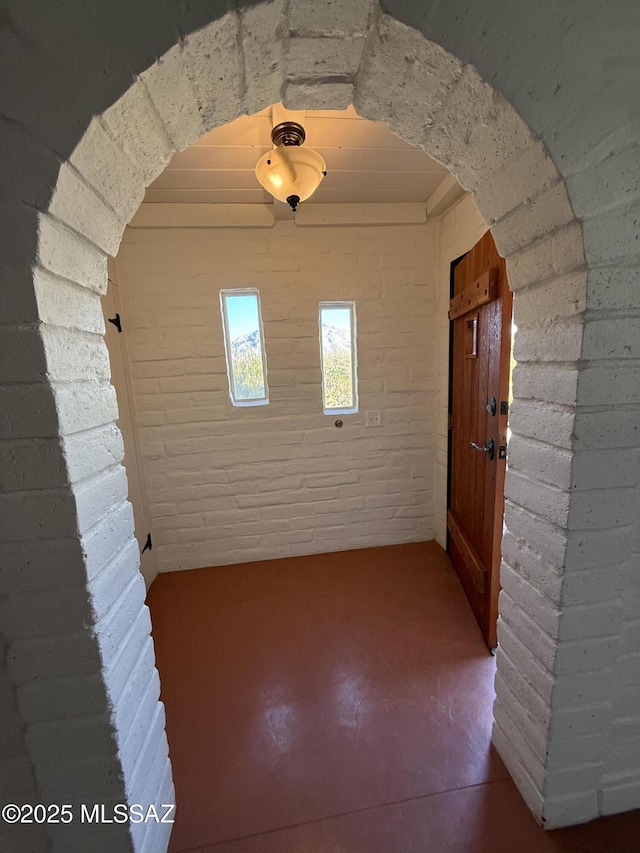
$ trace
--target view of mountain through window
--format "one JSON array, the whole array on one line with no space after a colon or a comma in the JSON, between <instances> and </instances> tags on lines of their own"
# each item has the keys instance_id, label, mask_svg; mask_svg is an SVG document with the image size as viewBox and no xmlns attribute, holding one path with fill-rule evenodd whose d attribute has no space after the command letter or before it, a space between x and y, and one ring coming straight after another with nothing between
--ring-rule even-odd
<instances>
[{"instance_id":1,"label":"view of mountain through window","mask_svg":"<svg viewBox=\"0 0 640 853\"><path fill-rule=\"evenodd\" d=\"M220 296L225 338L225 344L231 401L235 405L258 405L268 403L268 393L266 377L266 361L264 349L259 294L257 290L222 290Z\"/></svg>"},{"instance_id":2,"label":"view of mountain through window","mask_svg":"<svg viewBox=\"0 0 640 853\"><path fill-rule=\"evenodd\" d=\"M355 338L355 305L352 301L343 303L320 303L320 334L323 386L323 406L325 413L351 413L357 411L356 357Z\"/></svg>"}]
</instances>

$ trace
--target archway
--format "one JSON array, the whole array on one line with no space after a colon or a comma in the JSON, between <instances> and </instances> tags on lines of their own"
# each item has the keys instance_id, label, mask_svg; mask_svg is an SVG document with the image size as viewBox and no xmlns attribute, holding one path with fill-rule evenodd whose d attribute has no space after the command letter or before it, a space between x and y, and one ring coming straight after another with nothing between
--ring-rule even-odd
<instances>
[{"instance_id":1,"label":"archway","mask_svg":"<svg viewBox=\"0 0 640 853\"><path fill-rule=\"evenodd\" d=\"M28 359L14 353L8 363L9 381L26 385L7 396L20 422L45 424L40 431L7 432L16 439L17 499L7 517L10 528L37 518L39 539L61 538L64 552L56 577L19 582L27 563L44 575L49 546L19 534L6 573L11 600L3 630L9 644L10 675L21 702L14 718L26 724L25 773L34 772L41 801L76 797L81 781L118 799L161 801L170 796L171 785L141 584L124 479L105 349L101 339L99 296L106 286L106 255L115 253L125 225L140 204L145 185L161 171L173 151L187 146L206 130L283 98L288 108L342 108L352 101L363 116L386 122L398 135L424 146L472 190L508 264L519 334L512 428L516 463L507 479L507 530L503 550L506 565L494 741L535 815L549 825L576 822L635 803L631 786L618 801L602 782L604 738L595 745L565 722L569 711L580 717L595 703L596 732L604 733L608 712L598 700L605 679L600 644L590 644L588 657L593 693L575 696L570 690L582 647L562 640L590 640L589 630L574 629L562 606L591 604L590 592L577 586L568 597L564 566L591 568L582 542L570 534L588 508L572 495L587 458L576 465L575 431L579 364L589 343L595 359L600 351L584 329L587 281L581 226L574 216L563 181L544 149L509 103L478 76L475 69L369 3L286 8L276 1L229 12L171 47L118 98L107 94L78 145L54 142L54 148L74 150L58 169L56 157L33 141L33 158L57 176L49 203L41 204L43 179L35 172L29 197L44 210L21 206L7 235L20 238L20 251L8 251L7 260L22 299L8 316L20 315L19 341L27 341ZM77 733L88 728L105 740L99 759L77 740ZM40 623L53 594L63 601L44 634ZM589 749L592 779L574 786ZM42 660L49 660L46 685L37 685ZM145 826L132 828L135 844L142 844ZM35 456L27 440L44 437ZM43 734L61 732L54 746ZM69 769L62 779L57 762Z\"/></svg>"}]
</instances>

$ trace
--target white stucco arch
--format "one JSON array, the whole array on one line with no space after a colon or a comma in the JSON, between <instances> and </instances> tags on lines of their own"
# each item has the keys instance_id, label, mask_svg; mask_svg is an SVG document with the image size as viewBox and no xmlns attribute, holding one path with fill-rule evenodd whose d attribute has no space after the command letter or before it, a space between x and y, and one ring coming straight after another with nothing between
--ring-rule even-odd
<instances>
[{"instance_id":1,"label":"white stucco arch","mask_svg":"<svg viewBox=\"0 0 640 853\"><path fill-rule=\"evenodd\" d=\"M14 441L16 502L9 504L8 525L24 529L24 519L41 519L36 537L13 536L3 594L7 597L0 629L8 647L8 673L17 699L12 716L25 733L20 765L41 802L66 800L93 783L105 796L156 801L172 793L146 614L121 456L99 301L106 287L106 257L116 253L123 230L142 200L145 188L172 156L212 128L282 99L289 109L340 109L353 102L361 115L380 121L448 166L475 198L507 260L520 336L512 425L517 462L506 483L505 583L494 741L535 816L557 826L637 805L639 787L625 786L622 800L608 799L603 738L597 744L579 727L574 738L566 717L605 703L611 672L595 635L575 627L572 610L593 604L593 592L566 580L593 567L617 530L612 520L604 534L583 520L596 512L588 475L589 431L599 430L600 402L581 427L578 420L585 359L598 359L598 337L586 323L590 288L581 222L575 218L564 180L540 141L510 103L466 62L369 2L296 4L264 1L225 13L185 36L140 73L118 98L106 95L84 133L52 134L49 149L37 121L15 132L26 139L35 170L8 233L21 250L7 249L4 267L11 271L16 303L7 315L16 320L8 331L7 400L18 414L4 436ZM157 828L145 836L143 828L114 830L112 850L161 850L165 841ZM73 843L55 827L51 832L55 850L85 849L82 829ZM88 730L105 739L100 754L84 752L78 732ZM46 543L59 540L55 580L46 577ZM626 579L631 554L620 551L612 576ZM587 672L590 692L584 701L570 692ZM611 718L600 708L597 733L603 737ZM82 130L82 110L60 119ZM52 597L63 601L57 613L45 617ZM586 784L580 768L586 763L597 766ZM584 639L591 668L578 657ZM615 338L615 331L601 326L598 334ZM618 430L632 429L622 414ZM635 483L625 481L620 487L634 493ZM586 557L584 540L594 539Z\"/></svg>"}]
</instances>

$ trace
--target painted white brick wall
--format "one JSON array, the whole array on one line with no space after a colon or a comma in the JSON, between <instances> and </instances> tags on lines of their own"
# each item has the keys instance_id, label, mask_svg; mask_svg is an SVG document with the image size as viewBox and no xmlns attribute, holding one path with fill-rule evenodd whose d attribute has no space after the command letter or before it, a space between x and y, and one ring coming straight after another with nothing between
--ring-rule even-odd
<instances>
[{"instance_id":1,"label":"painted white brick wall","mask_svg":"<svg viewBox=\"0 0 640 853\"><path fill-rule=\"evenodd\" d=\"M302 0L256 4L190 38L215 15L210 4L157 0L118 5L99 0L88 15L78 15L64 1L58 4L12 4L0 26L1 132L0 331L9 342L0 389L0 437L14 454L7 506L21 506L19 530L1 547L3 592L20 613L20 589L84 587L131 539L131 520L121 528L112 523L125 503L102 506L105 516L86 530L70 509L85 477L103 484L109 453L75 457L73 475L64 454L109 429L117 414L112 388L95 371L80 372L66 357L56 330L42 328L41 306L60 307L74 291L86 294L66 302L70 350L89 353L98 371L101 358L90 323L106 283L106 256L118 238L113 222L126 222L148 176L159 169L166 154L195 140L207 123L269 105L282 93L289 106L338 108L355 99L364 116L385 119L401 136L426 142L477 195L478 208L492 225L563 179L575 214L583 219L545 236L541 216L528 227L515 214L511 223L523 242L508 261L516 297L540 297L541 325L592 324L577 360L565 363L521 359L512 425L520 443L519 464L528 478L571 491L567 526L560 528L525 504L507 503L509 565L526 583L512 583L504 599L495 740L535 815L556 826L640 804L638 781L638 587L639 566L637 353L627 333L639 323L637 104L639 6L586 0L558 15L540 15L537 5L523 0L479 3L383 0L388 20L374 3ZM38 657L66 648L72 679L92 678L104 703L121 682L120 660L136 626L148 629L141 591L130 590L92 626L45 643L32 624L32 639L7 636L7 672L17 695L34 685ZM68 690L65 678L46 678L52 715L66 702L78 721L95 714L88 690ZM592 603L609 613L619 633L564 640L562 619L572 628ZM49 787L46 754L37 750L26 722L22 737L40 796L63 793L74 769ZM365 37L360 65L332 72L326 40L343 37L346 43ZM304 79L299 62L292 80L287 61L292 36L325 38ZM104 836L100 842L73 836L53 841L54 851L127 850L131 840ZM132 797L150 787L164 791L168 769L161 738L155 741L163 770L151 771L148 785L126 790ZM131 764L144 745L119 731L127 780L141 778ZM610 321L621 321L621 349L607 355ZM144 851L164 851L167 839L151 835L134 843ZM32 458L47 459L40 482L23 442L39 448ZM40 841L18 835L14 849L34 853ZM38 525L53 504L57 513L46 528L55 538L43 538ZM89 674L73 668L95 662L96 644L105 656ZM605 450L609 479L593 480ZM232 67L237 76L227 88L215 84ZM445 96L440 105L424 99L436 88ZM152 144L157 117L166 127ZM465 115L448 109L454 102L465 106ZM560 172L550 171L543 145ZM634 521L627 510L635 487ZM549 670L549 639L557 651ZM449 75L445 50L455 58ZM14 666L13 650L26 667Z\"/></svg>"},{"instance_id":2,"label":"painted white brick wall","mask_svg":"<svg viewBox=\"0 0 640 853\"><path fill-rule=\"evenodd\" d=\"M105 318L105 338L109 351L111 370L111 381L117 390L119 417L117 423L124 451L123 464L127 472L128 498L133 508L134 530L140 552L140 569L144 577L147 589L157 575L156 562L156 551L152 548L142 553L150 529L146 482L142 466L138 431L137 414L133 401L132 380L127 349L127 335L123 332L119 332L114 324L109 322L109 318L115 318L115 314L120 314L122 323L122 308L119 283L115 261L110 259L109 268L109 286L106 294L102 301L102 306Z\"/></svg>"},{"instance_id":3,"label":"painted white brick wall","mask_svg":"<svg viewBox=\"0 0 640 853\"><path fill-rule=\"evenodd\" d=\"M16 698L16 692L5 663L7 653L6 642L0 637L0 734L0 759L2 769L0 773L0 800L2 804L9 803L36 802L39 796L32 765L23 737L24 722ZM24 827L12 825L2 820L0 827L0 847L4 850L16 850L19 844L30 844L33 850L44 850L47 842L45 828L36 825L29 827L25 834Z\"/></svg>"},{"instance_id":4,"label":"painted white brick wall","mask_svg":"<svg viewBox=\"0 0 640 853\"><path fill-rule=\"evenodd\" d=\"M433 535L433 457L436 403L435 242L423 225L320 228L279 221L270 229L127 229L116 261L156 558L161 571L431 539ZM220 288L251 286L260 289L271 401L267 407L237 408L230 403L219 304ZM356 300L360 412L344 416L341 430L322 410L318 325L318 301ZM382 410L383 427L365 428L365 411Z\"/></svg>"}]
</instances>

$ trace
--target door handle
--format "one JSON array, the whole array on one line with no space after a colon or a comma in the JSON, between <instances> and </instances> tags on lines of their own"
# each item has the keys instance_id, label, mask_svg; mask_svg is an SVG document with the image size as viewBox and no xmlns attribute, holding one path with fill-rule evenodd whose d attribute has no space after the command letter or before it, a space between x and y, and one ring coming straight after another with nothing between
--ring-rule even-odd
<instances>
[{"instance_id":1,"label":"door handle","mask_svg":"<svg viewBox=\"0 0 640 853\"><path fill-rule=\"evenodd\" d=\"M493 439L489 438L486 446L481 446L474 442L470 442L470 446L476 450L482 452L487 453L490 461L494 460L495 446Z\"/></svg>"}]
</instances>

